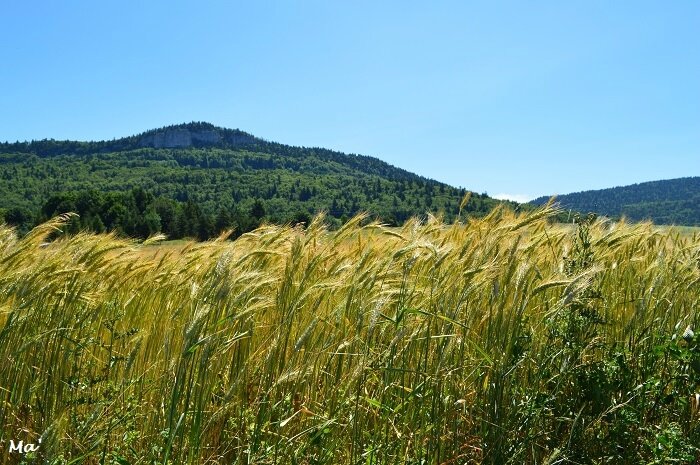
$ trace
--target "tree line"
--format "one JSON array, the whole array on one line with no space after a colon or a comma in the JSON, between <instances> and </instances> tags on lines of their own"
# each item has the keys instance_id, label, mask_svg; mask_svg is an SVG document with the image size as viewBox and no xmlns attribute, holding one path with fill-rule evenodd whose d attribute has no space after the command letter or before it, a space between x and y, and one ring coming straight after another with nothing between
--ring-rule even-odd
<instances>
[{"instance_id":1,"label":"tree line","mask_svg":"<svg viewBox=\"0 0 700 465\"><path fill-rule=\"evenodd\" d=\"M25 207L0 208L0 221L16 227L20 234L25 234L34 227L59 215L69 213L77 214L64 229L65 234L73 234L81 231L100 232L115 232L120 236L144 239L158 233L164 234L170 239L189 238L199 240L207 240L218 236L225 231L231 231L232 239L253 230L265 222L279 224L309 224L315 212L299 208L291 213L282 214L272 211L266 200L259 198L233 205L227 204L212 212L192 200L181 201L151 193L140 187L136 187L124 192L119 191L105 192L93 189L89 190L62 192L51 196L37 212ZM395 211L384 217L370 211L370 217L392 226L398 226L411 216L409 211ZM464 209L465 213L482 216L486 194L473 194ZM347 218L345 214L340 220L334 216L338 211L334 201L326 218L330 229L338 228ZM357 213L361 211L359 205L353 205ZM308 188L302 187L302 192L313 192Z\"/></svg>"},{"instance_id":2,"label":"tree line","mask_svg":"<svg viewBox=\"0 0 700 465\"><path fill-rule=\"evenodd\" d=\"M163 233L170 239L190 238L200 240L206 240L215 237L228 230L233 230L232 236L236 237L257 227L267 219L267 210L263 201L257 198L248 209L223 207L214 215L207 213L196 203L190 200L183 202L155 195L139 187L126 192L102 192L94 190L61 193L51 196L43 206L40 211L34 214L26 209L14 208L0 212L0 220L17 227L22 234L36 225L64 213L78 213L67 226L64 232L69 234L81 231L89 231L99 233L113 231L122 236L138 238L147 238L157 233ZM306 223L310 222L310 214L300 211L288 218L286 222L291 224Z\"/></svg>"}]
</instances>

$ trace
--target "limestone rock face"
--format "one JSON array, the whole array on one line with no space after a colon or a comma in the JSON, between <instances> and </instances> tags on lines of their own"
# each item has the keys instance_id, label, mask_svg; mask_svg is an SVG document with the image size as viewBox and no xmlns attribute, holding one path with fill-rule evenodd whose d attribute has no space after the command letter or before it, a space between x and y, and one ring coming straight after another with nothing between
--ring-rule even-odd
<instances>
[{"instance_id":1,"label":"limestone rock face","mask_svg":"<svg viewBox=\"0 0 700 465\"><path fill-rule=\"evenodd\" d=\"M146 135L139 141L139 145L143 147L164 148L183 148L190 147L194 145L215 145L221 142L222 137L216 130L206 130L194 131L184 128L171 128L155 133Z\"/></svg>"}]
</instances>

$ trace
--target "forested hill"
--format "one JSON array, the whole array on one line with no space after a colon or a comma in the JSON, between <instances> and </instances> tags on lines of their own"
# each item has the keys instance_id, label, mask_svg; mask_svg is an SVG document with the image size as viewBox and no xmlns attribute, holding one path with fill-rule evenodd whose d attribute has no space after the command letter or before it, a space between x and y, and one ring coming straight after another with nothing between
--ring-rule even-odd
<instances>
[{"instance_id":1,"label":"forested hill","mask_svg":"<svg viewBox=\"0 0 700 465\"><path fill-rule=\"evenodd\" d=\"M137 216L148 214L153 225L141 229L149 233L170 214L155 208L169 202L171 208L198 212L205 217L237 218L251 228L250 219L282 223L309 216L323 209L336 224L363 210L388 223L399 224L414 215L443 211L449 221L456 214L465 191L422 177L368 156L350 155L321 148L294 147L264 140L239 130L220 128L207 123L190 123L151 130L138 135L109 141L87 142L45 140L0 144L0 213L9 222L29 224L65 210L78 210L84 221L98 229L140 221ZM465 212L482 216L499 202L484 195L472 195ZM118 220L120 214L135 218ZM118 213L126 209L132 213Z\"/></svg>"},{"instance_id":2,"label":"forested hill","mask_svg":"<svg viewBox=\"0 0 700 465\"><path fill-rule=\"evenodd\" d=\"M0 153L28 153L43 157L52 157L70 155L92 156L117 152L129 152L145 148L166 149L196 149L215 148L240 152L247 152L297 158L318 157L330 162L336 162L359 170L365 173L385 176L395 179L426 179L407 171L393 166L374 157L344 153L317 147L298 147L267 141L237 129L220 128L209 123L195 122L186 124L174 125L152 130L133 136L107 141L58 141L50 139L28 142L0 143Z\"/></svg>"},{"instance_id":3,"label":"forested hill","mask_svg":"<svg viewBox=\"0 0 700 465\"><path fill-rule=\"evenodd\" d=\"M557 200L563 207L583 212L592 212L615 217L624 216L631 220L637 221L650 219L658 224L672 224L694 226L700 226L700 177L687 177L675 179L655 181L605 189L580 192L557 196ZM537 205L546 203L550 197L541 197L530 202Z\"/></svg>"}]
</instances>

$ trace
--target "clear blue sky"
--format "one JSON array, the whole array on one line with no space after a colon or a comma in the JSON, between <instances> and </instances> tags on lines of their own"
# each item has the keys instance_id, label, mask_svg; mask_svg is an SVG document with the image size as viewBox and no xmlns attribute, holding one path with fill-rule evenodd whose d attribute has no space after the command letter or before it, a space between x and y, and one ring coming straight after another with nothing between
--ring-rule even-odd
<instances>
[{"instance_id":1,"label":"clear blue sky","mask_svg":"<svg viewBox=\"0 0 700 465\"><path fill-rule=\"evenodd\" d=\"M481 192L528 197L700 174L700 1L556 1L544 2L399 2L359 1L237 2L119 1L3 2L0 38L0 140L57 139L110 139L169 124L199 120L241 129L267 139L295 145L319 146L376 156L395 165L435 179Z\"/></svg>"}]
</instances>

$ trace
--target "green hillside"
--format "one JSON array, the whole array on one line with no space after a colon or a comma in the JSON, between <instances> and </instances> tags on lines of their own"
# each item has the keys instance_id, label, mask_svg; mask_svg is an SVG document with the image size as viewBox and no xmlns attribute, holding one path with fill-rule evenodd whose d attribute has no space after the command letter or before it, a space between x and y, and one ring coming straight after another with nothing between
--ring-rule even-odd
<instances>
[{"instance_id":1,"label":"green hillside","mask_svg":"<svg viewBox=\"0 0 700 465\"><path fill-rule=\"evenodd\" d=\"M632 185L599 190L586 191L557 196L557 201L565 208L585 212L592 212L615 217L624 216L633 221L650 220L658 224L673 224L689 226L700 226L700 177L687 177L675 179L646 182ZM537 205L545 204L550 197L541 197L530 202Z\"/></svg>"},{"instance_id":2,"label":"green hillside","mask_svg":"<svg viewBox=\"0 0 700 465\"><path fill-rule=\"evenodd\" d=\"M83 222L83 226L97 225L94 229L119 225L111 220L125 214L121 210L134 210L131 216L150 215L151 224L158 226L164 214L157 206L172 201L183 211L188 204L215 223L216 217L237 217L250 228L252 223L264 221L283 223L325 210L331 223L338 224L360 211L365 211L390 224L401 224L410 216L443 211L448 221L457 213L465 191L411 173L369 156L351 155L321 148L294 147L264 140L238 130L219 128L207 123L191 123L152 130L138 135L111 141L87 142L47 140L0 144L0 211L8 222L30 225L67 210L76 210L91 217ZM477 215L485 214L499 202L484 195L473 195L464 211ZM153 232L154 226L143 227L144 232ZM140 228L134 227L126 233L134 234Z\"/></svg>"}]
</instances>

